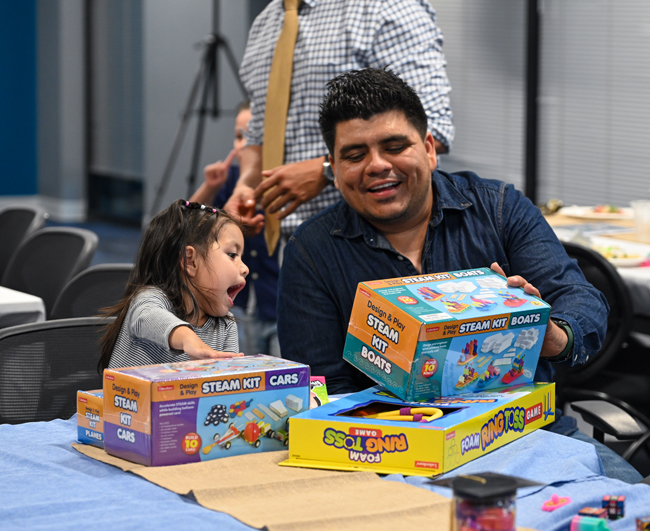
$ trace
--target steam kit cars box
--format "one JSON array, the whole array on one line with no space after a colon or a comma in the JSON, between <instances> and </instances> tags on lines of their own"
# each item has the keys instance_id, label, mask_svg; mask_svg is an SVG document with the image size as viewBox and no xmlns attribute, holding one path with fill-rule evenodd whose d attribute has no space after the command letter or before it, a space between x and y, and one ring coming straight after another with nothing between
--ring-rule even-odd
<instances>
[{"instance_id":1,"label":"steam kit cars box","mask_svg":"<svg viewBox=\"0 0 650 531\"><path fill-rule=\"evenodd\" d=\"M202 461L226 456L284 449L288 442L287 420L295 414L309 409L310 371L308 366L282 359L260 354L253 356L215 360L199 360L167 364L104 370L104 428L105 450L110 454L145 465L160 466Z\"/></svg>"}]
</instances>

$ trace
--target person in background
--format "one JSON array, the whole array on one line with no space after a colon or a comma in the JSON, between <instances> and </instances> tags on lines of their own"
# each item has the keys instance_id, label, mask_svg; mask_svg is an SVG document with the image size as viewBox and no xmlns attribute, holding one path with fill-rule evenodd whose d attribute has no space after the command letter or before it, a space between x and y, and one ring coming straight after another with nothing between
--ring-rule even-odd
<instances>
[{"instance_id":1,"label":"person in background","mask_svg":"<svg viewBox=\"0 0 650 531\"><path fill-rule=\"evenodd\" d=\"M250 272L246 287L241 291L232 310L238 322L240 348L245 354L252 355L262 353L280 357L280 350L277 335L276 315L277 287L279 273L278 250L270 257L267 252L263 234L255 234L245 233L245 247L243 260L248 265ZM245 136L251 116L250 106L247 101L239 106L235 124L235 136L233 148L224 161L219 161L209 165L204 170L205 180L190 200L219 207L223 207L232 193L239 178L239 167L233 164L239 152L246 144Z\"/></svg>"},{"instance_id":2,"label":"person in background","mask_svg":"<svg viewBox=\"0 0 650 531\"><path fill-rule=\"evenodd\" d=\"M223 211L185 200L177 200L153 219L145 231L127 287L124 298L109 310L107 315L116 317L102 339L99 369L178 362L193 359L214 359L240 356L236 324L230 310L238 293L244 288L248 268L242 261L244 238L239 222Z\"/></svg>"},{"instance_id":3,"label":"person in background","mask_svg":"<svg viewBox=\"0 0 650 531\"><path fill-rule=\"evenodd\" d=\"M442 51L443 37L435 22L435 13L428 0L303 0L298 9L299 29L294 51L293 72L285 138L284 165L262 172L262 149L267 88L271 63L284 18L283 0L273 0L256 19L250 31L239 74L251 102L252 115L247 145L240 153L240 180L225 208L240 215L244 224L260 230L264 219L255 208L257 201L267 212L278 213L284 240L303 222L341 198L333 183L333 176L327 163L327 149L318 130L318 111L326 83L336 75L352 69L389 66L418 92L425 108L437 151L443 153L450 149L454 133L449 95L450 87L446 72L446 61Z\"/></svg>"}]
</instances>

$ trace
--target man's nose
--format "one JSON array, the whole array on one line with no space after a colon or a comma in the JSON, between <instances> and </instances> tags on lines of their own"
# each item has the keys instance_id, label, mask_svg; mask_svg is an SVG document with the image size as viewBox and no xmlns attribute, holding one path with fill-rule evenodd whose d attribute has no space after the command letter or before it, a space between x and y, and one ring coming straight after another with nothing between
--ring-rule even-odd
<instances>
[{"instance_id":1,"label":"man's nose","mask_svg":"<svg viewBox=\"0 0 650 531\"><path fill-rule=\"evenodd\" d=\"M392 166L385 158L380 150L373 150L375 149L369 151L369 162L367 166L367 172L372 175L380 174L390 170Z\"/></svg>"}]
</instances>

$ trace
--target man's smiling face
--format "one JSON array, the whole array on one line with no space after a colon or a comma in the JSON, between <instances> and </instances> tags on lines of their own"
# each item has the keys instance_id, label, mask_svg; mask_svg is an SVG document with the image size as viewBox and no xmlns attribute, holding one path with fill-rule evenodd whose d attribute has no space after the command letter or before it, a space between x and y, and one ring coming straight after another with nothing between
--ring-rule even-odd
<instances>
[{"instance_id":1,"label":"man's smiling face","mask_svg":"<svg viewBox=\"0 0 650 531\"><path fill-rule=\"evenodd\" d=\"M383 233L391 233L409 229L422 222L428 223L432 201L431 171L437 166L433 136L428 132L423 140L401 111L390 111L385 113L372 116L369 120L355 119L337 123L334 150L334 158L330 157L336 178L335 183L349 205Z\"/></svg>"}]
</instances>

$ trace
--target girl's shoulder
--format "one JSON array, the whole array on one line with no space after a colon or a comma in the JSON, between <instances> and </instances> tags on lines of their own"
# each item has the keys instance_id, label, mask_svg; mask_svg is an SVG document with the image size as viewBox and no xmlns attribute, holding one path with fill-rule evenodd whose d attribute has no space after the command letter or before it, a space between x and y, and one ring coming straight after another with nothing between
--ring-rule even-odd
<instances>
[{"instance_id":1,"label":"girl's shoulder","mask_svg":"<svg viewBox=\"0 0 650 531\"><path fill-rule=\"evenodd\" d=\"M154 286L147 286L142 288L133 299L132 306L143 304L155 304L165 308L166 309L171 311L172 307L171 302L163 290Z\"/></svg>"}]
</instances>

